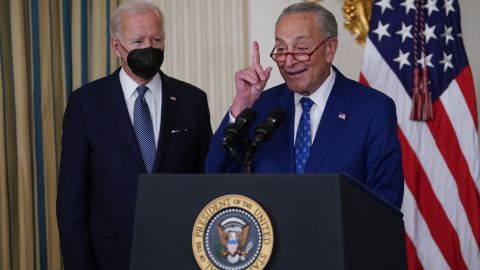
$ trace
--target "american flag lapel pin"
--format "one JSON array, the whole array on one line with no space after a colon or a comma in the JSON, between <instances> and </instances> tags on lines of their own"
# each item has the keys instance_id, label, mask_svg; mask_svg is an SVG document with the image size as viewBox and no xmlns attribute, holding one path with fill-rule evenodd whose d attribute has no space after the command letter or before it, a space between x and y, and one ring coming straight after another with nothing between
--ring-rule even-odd
<instances>
[{"instance_id":1,"label":"american flag lapel pin","mask_svg":"<svg viewBox=\"0 0 480 270\"><path fill-rule=\"evenodd\" d=\"M338 115L338 118L344 120L346 120L346 114L342 112L341 111Z\"/></svg>"},{"instance_id":2,"label":"american flag lapel pin","mask_svg":"<svg viewBox=\"0 0 480 270\"><path fill-rule=\"evenodd\" d=\"M170 96L170 100L175 101L176 101L176 97L172 96Z\"/></svg>"}]
</instances>

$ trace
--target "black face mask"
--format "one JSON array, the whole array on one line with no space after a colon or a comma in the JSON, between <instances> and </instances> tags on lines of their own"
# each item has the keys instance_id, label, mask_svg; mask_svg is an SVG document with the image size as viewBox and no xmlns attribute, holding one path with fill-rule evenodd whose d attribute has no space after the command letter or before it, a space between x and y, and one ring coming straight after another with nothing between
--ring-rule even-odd
<instances>
[{"instance_id":1,"label":"black face mask","mask_svg":"<svg viewBox=\"0 0 480 270\"><path fill-rule=\"evenodd\" d=\"M134 74L146 80L151 79L159 70L163 62L164 58L164 51L160 49L151 47L136 49L132 50L129 52L120 44L123 49L128 53L127 60L127 64Z\"/></svg>"}]
</instances>

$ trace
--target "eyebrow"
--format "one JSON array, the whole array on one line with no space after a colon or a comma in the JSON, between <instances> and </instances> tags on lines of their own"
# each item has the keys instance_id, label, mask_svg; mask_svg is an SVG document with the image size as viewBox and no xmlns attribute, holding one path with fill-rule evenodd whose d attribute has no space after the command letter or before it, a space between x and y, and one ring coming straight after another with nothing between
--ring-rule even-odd
<instances>
[{"instance_id":1,"label":"eyebrow","mask_svg":"<svg viewBox=\"0 0 480 270\"><path fill-rule=\"evenodd\" d=\"M310 36L303 35L295 37L294 41L297 42L305 40L307 41L311 41L312 37ZM275 41L284 42L284 40L280 38L277 37L276 36Z\"/></svg>"}]
</instances>

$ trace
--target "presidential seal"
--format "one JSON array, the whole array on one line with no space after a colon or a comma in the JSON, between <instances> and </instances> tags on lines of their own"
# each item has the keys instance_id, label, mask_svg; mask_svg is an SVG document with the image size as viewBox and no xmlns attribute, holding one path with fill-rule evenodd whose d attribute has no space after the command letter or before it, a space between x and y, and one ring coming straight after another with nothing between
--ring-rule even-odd
<instances>
[{"instance_id":1,"label":"presidential seal","mask_svg":"<svg viewBox=\"0 0 480 270\"><path fill-rule=\"evenodd\" d=\"M250 198L239 195L227 195L215 199L205 206L198 216L194 225L192 236L192 246L195 259L201 269L241 270L246 269L263 269L267 264L272 252L273 246L273 232L270 220L263 208Z\"/></svg>"}]
</instances>

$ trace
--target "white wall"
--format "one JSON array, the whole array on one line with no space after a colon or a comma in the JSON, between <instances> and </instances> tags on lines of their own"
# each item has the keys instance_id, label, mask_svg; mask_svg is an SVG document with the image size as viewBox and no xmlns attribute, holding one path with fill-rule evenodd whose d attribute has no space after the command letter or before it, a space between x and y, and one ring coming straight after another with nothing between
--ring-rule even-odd
<instances>
[{"instance_id":1,"label":"white wall","mask_svg":"<svg viewBox=\"0 0 480 270\"><path fill-rule=\"evenodd\" d=\"M272 76L267 86L272 86L283 82L274 62L270 59L269 54L274 45L274 26L277 18L283 8L291 4L300 1L288 0L248 0L249 26L249 35L250 45L253 40L257 40L260 46L262 66L273 66ZM319 2L328 9L336 16L339 26L339 48L335 58L334 63L342 72L346 76L353 79L358 79L363 51L363 47L357 44L351 34L343 25L343 0L323 0ZM476 0L460 0L460 5L462 16L462 22L463 36L467 53L472 70L476 86L477 108L480 108L480 51L476 47L480 42L480 37L478 29L480 22L480 1ZM251 44L249 48L251 55Z\"/></svg>"},{"instance_id":2,"label":"white wall","mask_svg":"<svg viewBox=\"0 0 480 270\"><path fill-rule=\"evenodd\" d=\"M152 0L160 6L165 16L166 47L165 54L165 62L162 69L166 74L193 84L207 92L211 116L212 126L215 130L230 105L235 93L234 76L235 71L246 66L248 50L245 45L249 43L246 36L247 22L246 2L242 0L229 1L221 0Z\"/></svg>"}]
</instances>

